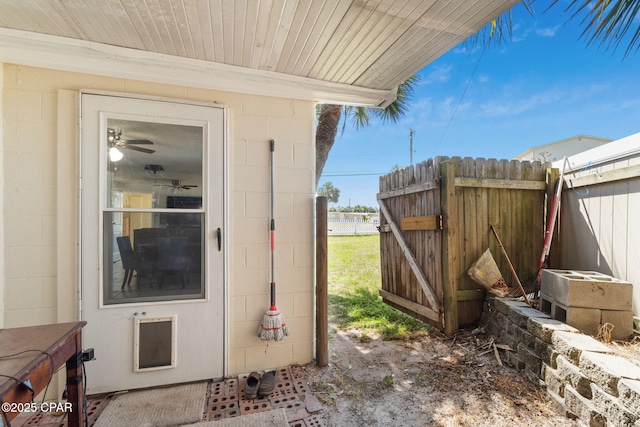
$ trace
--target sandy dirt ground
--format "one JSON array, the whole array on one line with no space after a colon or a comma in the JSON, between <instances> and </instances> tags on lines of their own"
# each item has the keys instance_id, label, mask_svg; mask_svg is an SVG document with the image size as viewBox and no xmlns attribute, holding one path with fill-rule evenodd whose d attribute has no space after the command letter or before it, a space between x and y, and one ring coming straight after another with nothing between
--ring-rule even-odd
<instances>
[{"instance_id":1,"label":"sandy dirt ground","mask_svg":"<svg viewBox=\"0 0 640 427\"><path fill-rule=\"evenodd\" d=\"M326 367L312 367L307 370L309 382L316 395L326 405L321 418L326 426L524 426L577 426L576 422L567 418L547 396L544 389L533 385L523 374L508 366L500 366L494 352L490 337L470 331L461 332L453 340L436 332L414 341L384 341L378 337L364 338L356 331L331 331L329 344L330 365ZM499 350L500 357L504 359L503 351Z\"/></svg>"}]
</instances>

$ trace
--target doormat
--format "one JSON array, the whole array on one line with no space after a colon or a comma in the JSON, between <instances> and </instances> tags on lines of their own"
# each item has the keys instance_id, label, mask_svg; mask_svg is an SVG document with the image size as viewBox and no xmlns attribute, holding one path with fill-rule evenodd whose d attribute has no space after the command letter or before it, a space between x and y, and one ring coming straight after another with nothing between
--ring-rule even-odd
<instances>
[{"instance_id":1,"label":"doormat","mask_svg":"<svg viewBox=\"0 0 640 427\"><path fill-rule=\"evenodd\" d=\"M283 408L274 410L244 415L236 417L228 418L214 421L202 422L190 425L189 427L244 427L248 426L255 427L288 427L289 425L287 419L286 410Z\"/></svg>"},{"instance_id":2,"label":"doormat","mask_svg":"<svg viewBox=\"0 0 640 427\"><path fill-rule=\"evenodd\" d=\"M114 396L102 412L93 427L134 426L140 427L167 426L173 426L201 422L205 405L207 386L207 382L199 382L171 387L128 392Z\"/></svg>"}]
</instances>

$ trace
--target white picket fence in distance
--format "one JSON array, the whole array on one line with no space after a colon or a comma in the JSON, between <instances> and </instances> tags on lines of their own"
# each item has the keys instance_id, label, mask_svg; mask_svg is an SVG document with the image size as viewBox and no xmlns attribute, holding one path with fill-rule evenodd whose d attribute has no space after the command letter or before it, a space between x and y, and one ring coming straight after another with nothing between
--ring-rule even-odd
<instances>
[{"instance_id":1,"label":"white picket fence in distance","mask_svg":"<svg viewBox=\"0 0 640 427\"><path fill-rule=\"evenodd\" d=\"M377 227L379 226L379 214L377 213L362 214L358 213L343 213L329 212L328 219L328 235L363 235L376 234L379 232Z\"/></svg>"}]
</instances>

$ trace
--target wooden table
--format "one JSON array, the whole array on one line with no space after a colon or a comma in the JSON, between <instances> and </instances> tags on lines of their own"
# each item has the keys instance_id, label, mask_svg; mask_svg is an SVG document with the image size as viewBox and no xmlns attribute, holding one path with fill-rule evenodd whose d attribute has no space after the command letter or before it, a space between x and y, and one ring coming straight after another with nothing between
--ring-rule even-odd
<instances>
[{"instance_id":1,"label":"wooden table","mask_svg":"<svg viewBox=\"0 0 640 427\"><path fill-rule=\"evenodd\" d=\"M67 412L68 426L83 426L85 421L82 358L82 350L81 329L87 322L72 322L66 323L18 328L0 329L0 394L3 404L0 426L15 418L19 413L19 409L27 409L32 412L39 410L55 410L52 405L32 401L35 397L46 388L52 376L62 365L66 363L68 404L61 408Z\"/></svg>"}]
</instances>

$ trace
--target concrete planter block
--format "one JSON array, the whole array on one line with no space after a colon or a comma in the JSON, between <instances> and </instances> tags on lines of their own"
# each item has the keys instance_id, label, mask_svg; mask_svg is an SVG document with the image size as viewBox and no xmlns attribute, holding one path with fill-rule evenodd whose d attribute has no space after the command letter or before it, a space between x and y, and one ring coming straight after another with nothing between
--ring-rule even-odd
<instances>
[{"instance_id":1,"label":"concrete planter block","mask_svg":"<svg viewBox=\"0 0 640 427\"><path fill-rule=\"evenodd\" d=\"M556 331L552 337L552 342L557 352L567 358L572 363L579 366L580 356L583 352L611 353L611 349L604 344L594 339L593 337L581 334L562 331Z\"/></svg>"},{"instance_id":2,"label":"concrete planter block","mask_svg":"<svg viewBox=\"0 0 640 427\"><path fill-rule=\"evenodd\" d=\"M482 313L481 315L480 322L481 324L485 324L489 322L490 320L491 319L487 309L485 308Z\"/></svg>"},{"instance_id":3,"label":"concrete planter block","mask_svg":"<svg viewBox=\"0 0 640 427\"><path fill-rule=\"evenodd\" d=\"M517 353L510 351L506 351L505 361L508 365L513 367L519 371L521 371L525 369L525 364L522 360L518 355Z\"/></svg>"},{"instance_id":4,"label":"concrete planter block","mask_svg":"<svg viewBox=\"0 0 640 427\"><path fill-rule=\"evenodd\" d=\"M494 307L498 312L507 315L511 307L530 307L526 303L514 299L502 298L494 298Z\"/></svg>"},{"instance_id":5,"label":"concrete planter block","mask_svg":"<svg viewBox=\"0 0 640 427\"><path fill-rule=\"evenodd\" d=\"M543 341L548 343L552 343L552 336L554 332L561 331L577 333L577 329L557 320L549 318L532 318L534 317L528 319L527 324L527 330Z\"/></svg>"},{"instance_id":6,"label":"concrete planter block","mask_svg":"<svg viewBox=\"0 0 640 427\"><path fill-rule=\"evenodd\" d=\"M528 307L511 307L507 315L508 319L520 327L527 328L527 323L529 318L549 318L549 315L545 314L538 310L527 306Z\"/></svg>"},{"instance_id":7,"label":"concrete planter block","mask_svg":"<svg viewBox=\"0 0 640 427\"><path fill-rule=\"evenodd\" d=\"M591 381L602 388L606 392L616 397L619 397L618 384L621 378L636 380L640 380L640 367L623 358L614 355L589 352L585 351L580 355L579 365L582 372Z\"/></svg>"},{"instance_id":8,"label":"concrete planter block","mask_svg":"<svg viewBox=\"0 0 640 427\"><path fill-rule=\"evenodd\" d=\"M533 350L529 349L525 344L519 343L517 347L517 351L518 355L522 360L525 364L526 368L530 370L537 378L541 379L541 372L542 360L537 356Z\"/></svg>"},{"instance_id":9,"label":"concrete planter block","mask_svg":"<svg viewBox=\"0 0 640 427\"><path fill-rule=\"evenodd\" d=\"M493 323L501 330L504 331L508 331L509 326L509 322L507 317L506 315L499 312L497 314L496 312Z\"/></svg>"},{"instance_id":10,"label":"concrete planter block","mask_svg":"<svg viewBox=\"0 0 640 427\"><path fill-rule=\"evenodd\" d=\"M621 379L618 384L619 399L623 406L636 415L640 417L640 381L638 380Z\"/></svg>"},{"instance_id":11,"label":"concrete planter block","mask_svg":"<svg viewBox=\"0 0 640 427\"><path fill-rule=\"evenodd\" d=\"M499 341L503 344L507 345L515 351L517 350L517 347L519 343L518 339L513 335L506 332L504 332L501 336Z\"/></svg>"},{"instance_id":12,"label":"concrete planter block","mask_svg":"<svg viewBox=\"0 0 640 427\"><path fill-rule=\"evenodd\" d=\"M547 389L547 393L551 400L557 412L565 415L568 419L575 420L577 419L577 416L568 409L564 401L564 397L557 394Z\"/></svg>"},{"instance_id":13,"label":"concrete planter block","mask_svg":"<svg viewBox=\"0 0 640 427\"><path fill-rule=\"evenodd\" d=\"M557 370L552 368L544 363L543 366L543 378L546 384L547 391L564 398L564 389L565 383L560 376Z\"/></svg>"},{"instance_id":14,"label":"concrete planter block","mask_svg":"<svg viewBox=\"0 0 640 427\"><path fill-rule=\"evenodd\" d=\"M545 294L544 295L541 291L540 296L540 300L539 304L540 308L540 311L549 314L551 314L552 306L554 301L553 297Z\"/></svg>"},{"instance_id":15,"label":"concrete planter block","mask_svg":"<svg viewBox=\"0 0 640 427\"><path fill-rule=\"evenodd\" d=\"M541 376L540 372L534 372L527 367L526 367L523 372L522 372L527 380L531 383L537 387L544 387L545 385L544 381L541 377Z\"/></svg>"},{"instance_id":16,"label":"concrete planter block","mask_svg":"<svg viewBox=\"0 0 640 427\"><path fill-rule=\"evenodd\" d=\"M607 422L606 417L598 411L592 402L579 394L578 392L569 385L565 385L564 401L569 411L577 415L578 419L580 420L590 427L607 427Z\"/></svg>"},{"instance_id":17,"label":"concrete planter block","mask_svg":"<svg viewBox=\"0 0 640 427\"><path fill-rule=\"evenodd\" d=\"M633 311L623 311L601 310L601 324L603 325L609 323L614 326L613 330L611 332L613 340L628 340L633 334Z\"/></svg>"},{"instance_id":18,"label":"concrete planter block","mask_svg":"<svg viewBox=\"0 0 640 427\"><path fill-rule=\"evenodd\" d=\"M594 308L572 307L555 302L552 311L552 317L557 320L564 322L586 334L596 336L599 330L601 319L601 310Z\"/></svg>"},{"instance_id":19,"label":"concrete planter block","mask_svg":"<svg viewBox=\"0 0 640 427\"><path fill-rule=\"evenodd\" d=\"M536 337L534 340L534 351L539 358L545 363L555 369L557 367L556 360L558 353L555 351L553 346L543 341Z\"/></svg>"},{"instance_id":20,"label":"concrete planter block","mask_svg":"<svg viewBox=\"0 0 640 427\"><path fill-rule=\"evenodd\" d=\"M532 349L534 348L535 336L529 332L527 330L517 326L513 326L512 331L513 335L515 336L517 341L524 344L528 347Z\"/></svg>"},{"instance_id":21,"label":"concrete planter block","mask_svg":"<svg viewBox=\"0 0 640 427\"><path fill-rule=\"evenodd\" d=\"M492 322L488 324L488 329L487 331L492 335L496 337L496 339L500 340L500 337L502 333L498 326L495 322Z\"/></svg>"},{"instance_id":22,"label":"concrete planter block","mask_svg":"<svg viewBox=\"0 0 640 427\"><path fill-rule=\"evenodd\" d=\"M554 301L566 306L603 309L610 310L632 310L631 304L632 300L632 284L601 273L589 271L555 270L543 270L541 286L541 293L553 297Z\"/></svg>"},{"instance_id":23,"label":"concrete planter block","mask_svg":"<svg viewBox=\"0 0 640 427\"><path fill-rule=\"evenodd\" d=\"M571 363L565 358L562 356L558 356L557 361L557 373L561 380L571 386L582 396L588 399L592 398L591 382L589 380L586 376L582 374L579 368Z\"/></svg>"},{"instance_id":24,"label":"concrete planter block","mask_svg":"<svg viewBox=\"0 0 640 427\"><path fill-rule=\"evenodd\" d=\"M495 338L497 342L504 342L504 335L506 334L504 330L500 329L499 326L494 323L491 324L490 332Z\"/></svg>"},{"instance_id":25,"label":"concrete planter block","mask_svg":"<svg viewBox=\"0 0 640 427\"><path fill-rule=\"evenodd\" d=\"M639 417L626 409L619 399L612 396L596 385L592 384L593 403L596 410L604 415L608 421L608 425L619 426L630 426L637 425Z\"/></svg>"}]
</instances>

